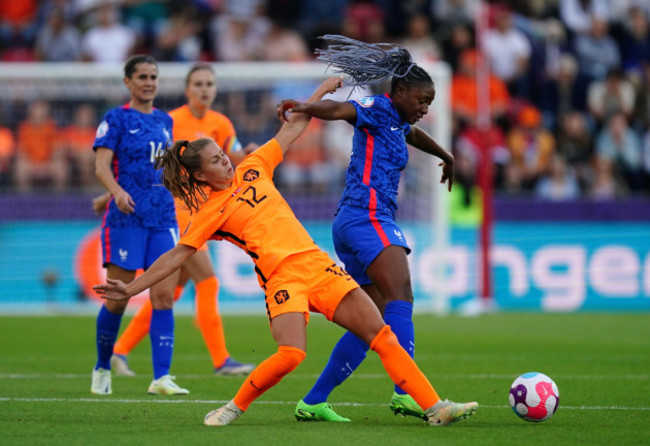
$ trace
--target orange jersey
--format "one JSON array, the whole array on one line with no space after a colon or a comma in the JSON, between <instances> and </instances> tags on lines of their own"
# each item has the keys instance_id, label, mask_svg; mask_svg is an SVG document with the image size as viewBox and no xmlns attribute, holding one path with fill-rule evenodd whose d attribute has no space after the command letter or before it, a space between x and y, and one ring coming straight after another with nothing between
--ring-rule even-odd
<instances>
[{"instance_id":1,"label":"orange jersey","mask_svg":"<svg viewBox=\"0 0 650 446\"><path fill-rule=\"evenodd\" d=\"M292 255L319 249L275 186L272 179L274 169L282 160L282 151L276 140L272 139L244 159L236 170L233 182L229 188L221 191L211 191L206 201L190 218L190 223L183 232L179 243L199 249L208 239L227 240L244 250L252 257L261 282L265 282L281 261Z\"/></svg>"},{"instance_id":2,"label":"orange jersey","mask_svg":"<svg viewBox=\"0 0 650 446\"><path fill-rule=\"evenodd\" d=\"M188 105L184 105L168 113L173 118L173 140L186 140L190 141L201 138L212 138L222 149L227 154L243 149L237 138L233 124L226 116L213 110L208 110L205 116L201 119L195 117L191 112Z\"/></svg>"}]
</instances>

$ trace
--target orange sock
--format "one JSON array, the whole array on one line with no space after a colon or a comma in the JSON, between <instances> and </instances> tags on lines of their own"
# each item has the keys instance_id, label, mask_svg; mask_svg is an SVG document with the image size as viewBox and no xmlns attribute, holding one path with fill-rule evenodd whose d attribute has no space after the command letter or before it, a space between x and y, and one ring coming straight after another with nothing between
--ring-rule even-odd
<instances>
[{"instance_id":1,"label":"orange sock","mask_svg":"<svg viewBox=\"0 0 650 446\"><path fill-rule=\"evenodd\" d=\"M213 364L215 368L220 367L225 362L229 355L226 346L221 316L218 314L218 295L219 283L216 277L214 276L195 284L196 296L196 313L198 325L210 354Z\"/></svg>"},{"instance_id":2,"label":"orange sock","mask_svg":"<svg viewBox=\"0 0 650 446\"><path fill-rule=\"evenodd\" d=\"M289 346L279 346L278 351L257 366L246 379L243 385L241 386L233 400L237 407L245 411L253 401L280 381L286 375L292 371L303 361L306 356L306 352L297 348Z\"/></svg>"},{"instance_id":3,"label":"orange sock","mask_svg":"<svg viewBox=\"0 0 650 446\"><path fill-rule=\"evenodd\" d=\"M399 386L413 398L424 411L434 405L440 398L430 383L407 352L400 346L396 337L387 324L379 332L370 344L370 348L378 353L384 367L395 384Z\"/></svg>"},{"instance_id":4,"label":"orange sock","mask_svg":"<svg viewBox=\"0 0 650 446\"><path fill-rule=\"evenodd\" d=\"M152 314L152 304L148 298L139 309L115 344L113 350L114 354L124 355L128 355L137 344L148 334L150 326ZM174 302L179 299L183 291L183 287L175 287Z\"/></svg>"}]
</instances>

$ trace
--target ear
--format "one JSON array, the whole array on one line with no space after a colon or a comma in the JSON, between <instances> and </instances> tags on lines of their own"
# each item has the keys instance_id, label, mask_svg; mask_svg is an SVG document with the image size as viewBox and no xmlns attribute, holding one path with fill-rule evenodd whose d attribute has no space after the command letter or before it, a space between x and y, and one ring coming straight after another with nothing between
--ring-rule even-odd
<instances>
[{"instance_id":1,"label":"ear","mask_svg":"<svg viewBox=\"0 0 650 446\"><path fill-rule=\"evenodd\" d=\"M192 175L195 180L201 182L205 182L206 180L206 178L204 174L200 171L195 171Z\"/></svg>"}]
</instances>

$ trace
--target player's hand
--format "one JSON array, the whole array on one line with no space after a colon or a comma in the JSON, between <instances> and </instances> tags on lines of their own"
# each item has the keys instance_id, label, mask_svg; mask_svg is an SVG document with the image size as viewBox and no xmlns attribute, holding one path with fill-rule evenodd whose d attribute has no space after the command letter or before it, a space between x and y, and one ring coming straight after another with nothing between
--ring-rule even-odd
<instances>
[{"instance_id":1,"label":"player's hand","mask_svg":"<svg viewBox=\"0 0 650 446\"><path fill-rule=\"evenodd\" d=\"M299 102L292 99L285 99L280 102L277 106L276 111L278 117L281 121L288 122L289 119L286 113L289 112L299 111L300 110L295 110L301 106Z\"/></svg>"},{"instance_id":2,"label":"player's hand","mask_svg":"<svg viewBox=\"0 0 650 446\"><path fill-rule=\"evenodd\" d=\"M121 301L129 299L131 296L128 295L126 291L126 284L120 280L114 279L106 279L106 283L102 285L97 285L93 287L93 290L103 298L106 299L116 301Z\"/></svg>"},{"instance_id":3,"label":"player's hand","mask_svg":"<svg viewBox=\"0 0 650 446\"><path fill-rule=\"evenodd\" d=\"M453 157L448 160L438 164L442 167L442 173L440 183L443 184L446 182L448 183L448 191L451 192L453 184L454 174L453 165L454 167L454 161Z\"/></svg>"},{"instance_id":4,"label":"player's hand","mask_svg":"<svg viewBox=\"0 0 650 446\"><path fill-rule=\"evenodd\" d=\"M114 196L115 201L116 205L121 212L125 214L130 214L134 212L135 203L129 193L123 190Z\"/></svg>"},{"instance_id":5,"label":"player's hand","mask_svg":"<svg viewBox=\"0 0 650 446\"><path fill-rule=\"evenodd\" d=\"M339 76L334 76L328 78L323 82L319 88L324 89L326 93L330 93L331 94L335 92L343 86L343 78Z\"/></svg>"},{"instance_id":6,"label":"player's hand","mask_svg":"<svg viewBox=\"0 0 650 446\"><path fill-rule=\"evenodd\" d=\"M111 198L111 194L107 192L92 199L92 208L95 214L100 214L105 210L107 205Z\"/></svg>"},{"instance_id":7,"label":"player's hand","mask_svg":"<svg viewBox=\"0 0 650 446\"><path fill-rule=\"evenodd\" d=\"M251 153L257 149L258 147L259 149L259 144L253 142L249 142L243 149L244 153L247 155Z\"/></svg>"}]
</instances>

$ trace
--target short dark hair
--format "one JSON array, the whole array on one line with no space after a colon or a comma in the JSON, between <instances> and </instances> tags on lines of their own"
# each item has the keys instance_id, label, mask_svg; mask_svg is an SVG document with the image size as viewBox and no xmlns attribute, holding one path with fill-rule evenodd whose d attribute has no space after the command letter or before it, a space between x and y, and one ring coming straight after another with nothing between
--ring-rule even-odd
<instances>
[{"instance_id":1,"label":"short dark hair","mask_svg":"<svg viewBox=\"0 0 650 446\"><path fill-rule=\"evenodd\" d=\"M157 60L153 57L148 55L142 54L138 54L130 57L127 61L124 66L124 77L131 78L135 71L138 64L145 63L151 64L158 67Z\"/></svg>"}]
</instances>

